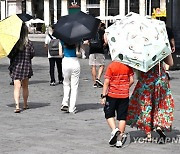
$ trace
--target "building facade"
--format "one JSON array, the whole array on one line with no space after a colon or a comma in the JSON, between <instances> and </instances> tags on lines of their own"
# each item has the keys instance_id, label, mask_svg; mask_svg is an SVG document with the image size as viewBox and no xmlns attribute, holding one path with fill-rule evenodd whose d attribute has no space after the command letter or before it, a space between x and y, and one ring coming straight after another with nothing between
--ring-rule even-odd
<instances>
[{"instance_id":1,"label":"building facade","mask_svg":"<svg viewBox=\"0 0 180 154\"><path fill-rule=\"evenodd\" d=\"M151 15L154 8L157 8L166 9L166 0L1 0L0 7L0 14L1 20L13 14L22 13L27 13L33 16L41 19L45 21L45 23L47 26L53 23L56 23L58 19L62 16L69 14L69 11L72 5L77 5L79 6L81 11L91 14L94 16L107 16L112 15L112 16L120 14L120 15L124 15L132 11L138 13L142 15Z\"/></svg>"}]
</instances>

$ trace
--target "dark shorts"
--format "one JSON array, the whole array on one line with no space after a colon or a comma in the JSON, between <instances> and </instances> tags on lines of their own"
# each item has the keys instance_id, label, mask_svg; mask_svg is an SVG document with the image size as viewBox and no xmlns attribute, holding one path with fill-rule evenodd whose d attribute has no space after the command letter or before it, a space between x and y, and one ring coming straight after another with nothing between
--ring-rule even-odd
<instances>
[{"instance_id":1,"label":"dark shorts","mask_svg":"<svg viewBox=\"0 0 180 154\"><path fill-rule=\"evenodd\" d=\"M115 117L115 113L116 111L117 119L118 120L126 120L127 113L129 104L129 98L114 98L107 96L106 101L106 103L104 107L105 118L107 119L110 118Z\"/></svg>"}]
</instances>

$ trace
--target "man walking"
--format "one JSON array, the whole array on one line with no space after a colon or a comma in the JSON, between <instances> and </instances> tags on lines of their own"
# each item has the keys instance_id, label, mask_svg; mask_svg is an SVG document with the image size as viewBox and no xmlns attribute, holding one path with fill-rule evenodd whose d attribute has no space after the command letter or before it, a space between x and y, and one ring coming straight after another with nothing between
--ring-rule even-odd
<instances>
[{"instance_id":1,"label":"man walking","mask_svg":"<svg viewBox=\"0 0 180 154\"><path fill-rule=\"evenodd\" d=\"M104 70L105 64L105 58L103 46L104 44L104 31L105 30L101 29L101 23L98 30L98 31L95 37L96 38L91 39L88 41L89 47L89 64L91 67L92 78L94 83L93 87L97 87L102 88L103 86L103 84L100 79L101 79L102 74ZM99 67L98 70L99 71L95 70L98 68L97 67Z\"/></svg>"}]
</instances>

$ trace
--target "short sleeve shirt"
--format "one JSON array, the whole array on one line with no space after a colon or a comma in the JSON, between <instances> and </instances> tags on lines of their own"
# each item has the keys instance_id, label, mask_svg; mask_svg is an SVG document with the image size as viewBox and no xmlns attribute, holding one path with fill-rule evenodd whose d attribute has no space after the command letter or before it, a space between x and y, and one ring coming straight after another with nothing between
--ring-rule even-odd
<instances>
[{"instance_id":1,"label":"short sleeve shirt","mask_svg":"<svg viewBox=\"0 0 180 154\"><path fill-rule=\"evenodd\" d=\"M76 47L71 49L67 49L69 48L65 47L65 44L62 40L61 43L61 44L63 48L64 57L77 57L76 54Z\"/></svg>"},{"instance_id":2,"label":"short sleeve shirt","mask_svg":"<svg viewBox=\"0 0 180 154\"><path fill-rule=\"evenodd\" d=\"M47 34L45 38L45 44L48 45L50 43L51 39L49 35ZM49 48L48 51L48 58L62 58L59 56L51 56L49 53ZM57 39L55 37L51 35L53 39Z\"/></svg>"},{"instance_id":3,"label":"short sleeve shirt","mask_svg":"<svg viewBox=\"0 0 180 154\"><path fill-rule=\"evenodd\" d=\"M130 76L133 76L134 74L133 69L130 67L119 62L113 61L112 64L111 62L107 68L105 75L105 79L109 79L110 81L109 83L108 96L115 98L125 98L129 97L129 90Z\"/></svg>"},{"instance_id":4,"label":"short sleeve shirt","mask_svg":"<svg viewBox=\"0 0 180 154\"><path fill-rule=\"evenodd\" d=\"M100 54L104 54L104 51L103 46L104 42L103 38L105 31L104 31L100 29L99 28L98 33L101 41L102 47L103 48L91 48L90 46L89 53L89 54L100 53Z\"/></svg>"}]
</instances>

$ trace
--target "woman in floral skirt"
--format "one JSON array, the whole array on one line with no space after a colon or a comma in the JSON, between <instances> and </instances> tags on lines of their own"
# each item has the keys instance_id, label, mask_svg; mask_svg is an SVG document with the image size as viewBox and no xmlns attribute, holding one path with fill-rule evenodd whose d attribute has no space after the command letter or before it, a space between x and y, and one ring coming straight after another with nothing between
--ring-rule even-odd
<instances>
[{"instance_id":1,"label":"woman in floral skirt","mask_svg":"<svg viewBox=\"0 0 180 154\"><path fill-rule=\"evenodd\" d=\"M130 99L128 111L127 122L128 125L135 126L145 131L147 138L145 138L149 141L152 141L151 131L155 128L157 132L163 140L164 142L166 138L166 137L163 131L166 129L166 130L170 130L171 126L172 126L173 116L174 106L174 102L170 88L169 81L164 69L163 62L161 62L147 72L145 73L143 72L139 72L138 81L136 86ZM171 66L173 65L173 61L171 53L170 55L165 58L164 61L167 64Z\"/></svg>"}]
</instances>

